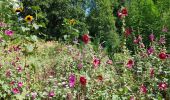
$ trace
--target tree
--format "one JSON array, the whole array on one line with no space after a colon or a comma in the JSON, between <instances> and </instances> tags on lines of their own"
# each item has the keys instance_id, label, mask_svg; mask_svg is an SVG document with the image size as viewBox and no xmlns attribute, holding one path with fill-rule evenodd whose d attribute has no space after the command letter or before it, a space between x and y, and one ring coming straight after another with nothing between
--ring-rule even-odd
<instances>
[{"instance_id":1,"label":"tree","mask_svg":"<svg viewBox=\"0 0 170 100\"><path fill-rule=\"evenodd\" d=\"M95 6L96 7L92 6L94 7L90 9L90 13L88 17L87 18L87 22L89 26L90 35L92 35L94 37L93 42L97 44L101 43L105 47L107 47L107 49L110 53L113 52L118 45L119 43L119 37L115 31L115 27L114 24L115 26L114 18L112 14L112 5L111 0L94 0Z\"/></svg>"}]
</instances>

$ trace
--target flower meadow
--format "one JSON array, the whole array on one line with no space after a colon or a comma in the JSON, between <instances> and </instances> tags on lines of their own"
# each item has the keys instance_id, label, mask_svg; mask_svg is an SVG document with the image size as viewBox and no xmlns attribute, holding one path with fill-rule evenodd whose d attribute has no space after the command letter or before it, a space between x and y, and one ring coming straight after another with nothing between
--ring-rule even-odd
<instances>
[{"instance_id":1,"label":"flower meadow","mask_svg":"<svg viewBox=\"0 0 170 100\"><path fill-rule=\"evenodd\" d=\"M43 34L44 28L47 29L48 23L46 27L43 22L46 21L43 11L39 11L41 6L29 6L34 0L23 1L21 0L2 0L0 3L0 54L0 99L5 100L170 100L170 53L167 47L168 38L164 35L157 36L158 33L140 34L135 34L135 29L128 27L128 23L126 21L130 11L129 11L127 7L123 5L116 11L116 19L122 22L120 30L122 31L119 38L121 38L120 42L119 51L113 52L114 50L110 52L107 48L107 44L102 43L96 44L97 35L91 34L91 31L81 28L85 27L83 21L75 18L70 18L64 17L61 27L66 29L61 31L61 38L57 40L41 38L48 34ZM168 33L168 27L164 27L159 30L163 33ZM128 45L130 40L131 45ZM56 27L52 30L58 29ZM129 49L130 46L134 46L133 47Z\"/></svg>"}]
</instances>

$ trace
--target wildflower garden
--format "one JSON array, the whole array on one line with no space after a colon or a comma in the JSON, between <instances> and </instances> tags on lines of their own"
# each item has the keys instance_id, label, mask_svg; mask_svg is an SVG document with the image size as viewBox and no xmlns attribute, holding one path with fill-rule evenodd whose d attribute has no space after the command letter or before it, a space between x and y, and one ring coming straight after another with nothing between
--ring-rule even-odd
<instances>
[{"instance_id":1,"label":"wildflower garden","mask_svg":"<svg viewBox=\"0 0 170 100\"><path fill-rule=\"evenodd\" d=\"M0 99L3 100L170 100L170 17L170 0L0 0Z\"/></svg>"}]
</instances>

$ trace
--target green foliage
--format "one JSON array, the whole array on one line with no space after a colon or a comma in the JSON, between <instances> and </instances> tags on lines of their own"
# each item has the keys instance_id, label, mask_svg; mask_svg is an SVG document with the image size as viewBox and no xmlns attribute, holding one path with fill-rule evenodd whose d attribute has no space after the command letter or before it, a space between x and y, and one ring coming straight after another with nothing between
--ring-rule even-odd
<instances>
[{"instance_id":1,"label":"green foliage","mask_svg":"<svg viewBox=\"0 0 170 100\"><path fill-rule=\"evenodd\" d=\"M126 19L126 27L131 27L133 30L133 32L135 35L140 34L142 35L144 39L144 43L147 45L149 45L147 40L149 35L149 34L154 33L155 36L166 35L167 39L169 37L168 33L164 32L162 32L162 30L164 26L168 28L169 30L169 24L167 22L169 19L168 15L170 2L168 1L170 0L160 0L156 1L152 0L131 0L126 2L126 5L128 9L128 17ZM132 41L128 41L128 45L130 46ZM169 40L168 43L166 44L169 44Z\"/></svg>"},{"instance_id":2,"label":"green foliage","mask_svg":"<svg viewBox=\"0 0 170 100\"><path fill-rule=\"evenodd\" d=\"M95 2L96 6L92 9L91 10L91 11L87 19L87 24L88 22L90 34L94 37L94 42L97 41L96 45L101 43L103 45L109 49L110 53L114 51L115 47L117 47L119 43L119 37L115 31L114 22L114 18L112 14L112 12L111 1L109 0L102 1L100 0L95 0Z\"/></svg>"}]
</instances>

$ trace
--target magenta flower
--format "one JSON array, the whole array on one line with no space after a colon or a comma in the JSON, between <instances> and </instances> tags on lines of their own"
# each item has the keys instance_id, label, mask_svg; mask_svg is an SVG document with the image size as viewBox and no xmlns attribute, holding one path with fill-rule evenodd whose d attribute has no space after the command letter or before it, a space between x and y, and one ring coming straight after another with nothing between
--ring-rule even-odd
<instances>
[{"instance_id":1,"label":"magenta flower","mask_svg":"<svg viewBox=\"0 0 170 100\"><path fill-rule=\"evenodd\" d=\"M131 59L129 59L126 65L130 70L133 66L134 64L134 61Z\"/></svg>"},{"instance_id":2,"label":"magenta flower","mask_svg":"<svg viewBox=\"0 0 170 100\"><path fill-rule=\"evenodd\" d=\"M144 94L148 93L147 92L147 88L142 84L140 87L140 92Z\"/></svg>"},{"instance_id":3,"label":"magenta flower","mask_svg":"<svg viewBox=\"0 0 170 100\"><path fill-rule=\"evenodd\" d=\"M154 34L153 33L149 35L149 38L151 42L153 42L155 38Z\"/></svg>"},{"instance_id":4,"label":"magenta flower","mask_svg":"<svg viewBox=\"0 0 170 100\"><path fill-rule=\"evenodd\" d=\"M97 68L99 66L100 62L101 61L97 58L94 58L93 60L93 64L94 68Z\"/></svg>"},{"instance_id":5,"label":"magenta flower","mask_svg":"<svg viewBox=\"0 0 170 100\"><path fill-rule=\"evenodd\" d=\"M151 47L147 49L147 54L150 55L154 53L154 49L155 48Z\"/></svg>"},{"instance_id":6,"label":"magenta flower","mask_svg":"<svg viewBox=\"0 0 170 100\"><path fill-rule=\"evenodd\" d=\"M11 36L15 33L11 30L5 30L5 34L9 36Z\"/></svg>"},{"instance_id":7,"label":"magenta flower","mask_svg":"<svg viewBox=\"0 0 170 100\"><path fill-rule=\"evenodd\" d=\"M76 80L76 79L75 75L71 74L69 77L69 85L71 88L74 87Z\"/></svg>"},{"instance_id":8,"label":"magenta flower","mask_svg":"<svg viewBox=\"0 0 170 100\"><path fill-rule=\"evenodd\" d=\"M169 87L168 86L166 82L160 82L158 86L159 89L161 90L165 90Z\"/></svg>"},{"instance_id":9,"label":"magenta flower","mask_svg":"<svg viewBox=\"0 0 170 100\"><path fill-rule=\"evenodd\" d=\"M18 82L18 87L22 87L23 85L23 83L22 82Z\"/></svg>"},{"instance_id":10,"label":"magenta flower","mask_svg":"<svg viewBox=\"0 0 170 100\"><path fill-rule=\"evenodd\" d=\"M19 89L17 88L13 88L12 91L15 95L16 94L20 93Z\"/></svg>"},{"instance_id":11,"label":"magenta flower","mask_svg":"<svg viewBox=\"0 0 170 100\"><path fill-rule=\"evenodd\" d=\"M50 97L54 97L55 94L54 91L50 91L48 95Z\"/></svg>"}]
</instances>

